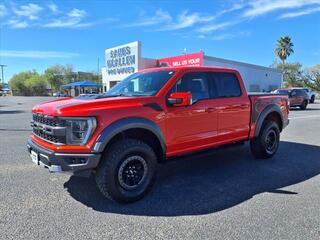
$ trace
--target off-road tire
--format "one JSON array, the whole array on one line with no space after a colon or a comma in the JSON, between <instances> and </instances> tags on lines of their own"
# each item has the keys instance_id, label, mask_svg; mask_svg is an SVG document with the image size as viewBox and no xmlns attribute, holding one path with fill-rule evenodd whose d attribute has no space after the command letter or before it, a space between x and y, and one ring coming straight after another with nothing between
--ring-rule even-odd
<instances>
[{"instance_id":1,"label":"off-road tire","mask_svg":"<svg viewBox=\"0 0 320 240\"><path fill-rule=\"evenodd\" d=\"M155 178L157 165L157 158L153 149L148 145L140 140L127 138L118 141L111 145L109 149L105 152L97 169L95 177L98 188L103 195L109 199L113 200L120 203L127 203L137 201L147 194L153 184ZM135 157L144 159L143 163L145 163L143 168L146 172L139 185L134 189L127 189L123 187L124 182L120 176L121 168L120 167L129 159Z\"/></svg>"},{"instance_id":2,"label":"off-road tire","mask_svg":"<svg viewBox=\"0 0 320 240\"><path fill-rule=\"evenodd\" d=\"M301 106L300 104L300 109L303 110L305 110L307 108L308 102L307 100L304 100L302 104Z\"/></svg>"},{"instance_id":3,"label":"off-road tire","mask_svg":"<svg viewBox=\"0 0 320 240\"><path fill-rule=\"evenodd\" d=\"M280 132L279 127L277 123L273 121L265 121L262 126L259 135L251 140L250 142L250 146L252 154L258 159L265 159L273 157L275 153L276 153L279 146L280 136ZM274 140L274 147L273 144L271 149L270 145L267 139L269 138L270 140L270 136L275 139Z\"/></svg>"},{"instance_id":4,"label":"off-road tire","mask_svg":"<svg viewBox=\"0 0 320 240\"><path fill-rule=\"evenodd\" d=\"M315 97L316 96L312 95L310 101L310 103L314 103L315 101Z\"/></svg>"}]
</instances>

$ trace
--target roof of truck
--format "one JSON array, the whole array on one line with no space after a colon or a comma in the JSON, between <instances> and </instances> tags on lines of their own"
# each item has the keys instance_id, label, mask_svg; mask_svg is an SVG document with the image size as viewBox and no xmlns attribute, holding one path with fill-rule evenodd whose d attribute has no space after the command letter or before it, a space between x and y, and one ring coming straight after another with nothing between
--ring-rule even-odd
<instances>
[{"instance_id":1,"label":"roof of truck","mask_svg":"<svg viewBox=\"0 0 320 240\"><path fill-rule=\"evenodd\" d=\"M208 71L212 70L221 71L234 71L238 72L238 70L233 68L224 67L220 66L181 66L177 67L163 67L149 68L141 70L140 72L148 72L155 71L166 70L170 71L170 70L174 71L189 70L199 70Z\"/></svg>"}]
</instances>

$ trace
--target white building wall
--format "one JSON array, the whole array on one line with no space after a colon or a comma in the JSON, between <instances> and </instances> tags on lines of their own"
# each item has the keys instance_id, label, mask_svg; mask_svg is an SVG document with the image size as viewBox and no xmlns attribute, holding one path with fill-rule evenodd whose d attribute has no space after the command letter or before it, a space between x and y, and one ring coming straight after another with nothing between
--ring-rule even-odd
<instances>
[{"instance_id":1,"label":"white building wall","mask_svg":"<svg viewBox=\"0 0 320 240\"><path fill-rule=\"evenodd\" d=\"M108 90L110 86L109 87L109 83L107 73L106 67L103 67L101 70L102 76L102 80L103 90L101 91L106 92Z\"/></svg>"},{"instance_id":2,"label":"white building wall","mask_svg":"<svg viewBox=\"0 0 320 240\"><path fill-rule=\"evenodd\" d=\"M282 76L281 72L275 69L256 65L239 62L207 56L204 56L204 66L218 66L227 67L235 69L239 71L242 77L248 92L255 92L270 91L276 88L281 87L282 80Z\"/></svg>"}]
</instances>

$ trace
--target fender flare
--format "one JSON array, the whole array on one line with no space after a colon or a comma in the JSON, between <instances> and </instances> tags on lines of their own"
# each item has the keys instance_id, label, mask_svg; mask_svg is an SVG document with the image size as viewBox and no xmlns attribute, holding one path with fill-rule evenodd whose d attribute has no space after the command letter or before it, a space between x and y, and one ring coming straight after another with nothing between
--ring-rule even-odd
<instances>
[{"instance_id":1,"label":"fender flare","mask_svg":"<svg viewBox=\"0 0 320 240\"><path fill-rule=\"evenodd\" d=\"M270 113L274 112L278 113L281 119L281 123L283 127L283 116L279 106L275 104L272 104L268 106L260 113L256 122L256 126L254 134L254 137L257 137L259 134L263 123L266 118Z\"/></svg>"},{"instance_id":2,"label":"fender flare","mask_svg":"<svg viewBox=\"0 0 320 240\"><path fill-rule=\"evenodd\" d=\"M157 124L148 119L139 117L128 117L130 118L125 118L112 123L104 129L98 137L94 146L93 151L94 152L103 152L108 143L118 134L123 131L135 128L139 128L147 130L153 133L158 139L161 145L163 156L165 156L166 148L165 139L161 129Z\"/></svg>"}]
</instances>

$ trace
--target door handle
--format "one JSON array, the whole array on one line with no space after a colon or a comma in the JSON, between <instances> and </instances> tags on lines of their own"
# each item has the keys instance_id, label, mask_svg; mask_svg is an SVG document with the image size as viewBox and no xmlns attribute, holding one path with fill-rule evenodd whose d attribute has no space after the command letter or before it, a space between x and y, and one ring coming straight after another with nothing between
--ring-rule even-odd
<instances>
[{"instance_id":1,"label":"door handle","mask_svg":"<svg viewBox=\"0 0 320 240\"><path fill-rule=\"evenodd\" d=\"M216 111L216 108L208 107L207 109L206 107L206 112L208 112L208 113Z\"/></svg>"},{"instance_id":2,"label":"door handle","mask_svg":"<svg viewBox=\"0 0 320 240\"><path fill-rule=\"evenodd\" d=\"M240 107L241 109L245 109L249 106L246 104L241 104Z\"/></svg>"}]
</instances>

